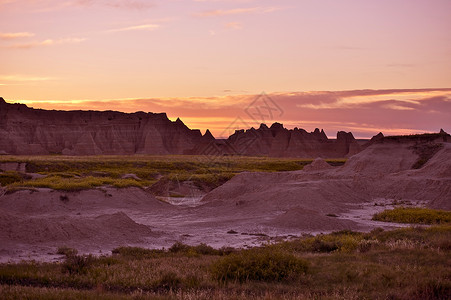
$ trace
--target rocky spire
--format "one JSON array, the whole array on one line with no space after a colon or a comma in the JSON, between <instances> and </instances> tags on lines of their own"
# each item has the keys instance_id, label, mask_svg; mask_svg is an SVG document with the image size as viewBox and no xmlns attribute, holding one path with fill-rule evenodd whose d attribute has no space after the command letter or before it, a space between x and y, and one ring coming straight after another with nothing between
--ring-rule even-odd
<instances>
[{"instance_id":1,"label":"rocky spire","mask_svg":"<svg viewBox=\"0 0 451 300\"><path fill-rule=\"evenodd\" d=\"M213 135L211 133L209 129L208 128L203 136L204 139L213 140L215 139Z\"/></svg>"}]
</instances>

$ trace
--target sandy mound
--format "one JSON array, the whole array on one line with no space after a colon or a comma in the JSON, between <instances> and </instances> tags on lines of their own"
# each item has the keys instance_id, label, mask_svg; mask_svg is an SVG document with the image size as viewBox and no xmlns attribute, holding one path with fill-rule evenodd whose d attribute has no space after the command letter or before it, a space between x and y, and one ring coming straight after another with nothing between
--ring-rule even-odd
<instances>
[{"instance_id":1,"label":"sandy mound","mask_svg":"<svg viewBox=\"0 0 451 300\"><path fill-rule=\"evenodd\" d=\"M192 181L181 181L168 179L163 177L157 182L147 189L151 193L155 196L169 197L173 196L177 196L198 197L203 196L207 192L211 191L211 188L207 188L202 190Z\"/></svg>"},{"instance_id":2,"label":"sandy mound","mask_svg":"<svg viewBox=\"0 0 451 300\"><path fill-rule=\"evenodd\" d=\"M445 143L441 144L443 148L432 157L419 169L412 168L419 161L419 157L413 150L417 147L410 144L386 143L382 145L374 145L350 159L346 165L330 174L338 174L343 176L352 175L354 170L360 168L363 172L356 172L353 176L353 189L357 192L368 195L369 199L382 198L418 203L434 208L451 209L451 143ZM394 152L398 153L399 157L391 157L387 154L390 146ZM379 161L374 166L372 171L370 162ZM380 150L381 148L388 151L382 151L382 155L374 152ZM368 158L368 155L373 153L377 158Z\"/></svg>"},{"instance_id":3,"label":"sandy mound","mask_svg":"<svg viewBox=\"0 0 451 300\"><path fill-rule=\"evenodd\" d=\"M141 189L137 188L115 189L117 188L98 188L100 189L85 190L77 192L70 192L56 191L49 189L25 190L7 194L0 198L0 207L4 210L20 214L52 213L65 212L75 212L92 211L100 209L139 209L145 211L172 210L172 206L158 200L151 194Z\"/></svg>"},{"instance_id":4,"label":"sandy mound","mask_svg":"<svg viewBox=\"0 0 451 300\"><path fill-rule=\"evenodd\" d=\"M119 243L140 241L144 237L152 235L152 231L149 227L138 224L131 219L126 214L119 212L114 214L102 215L94 218L86 217L26 217L0 212L0 239L3 243L13 241L18 241L31 244L40 243L61 243L74 242L75 244L79 242L104 243Z\"/></svg>"},{"instance_id":5,"label":"sandy mound","mask_svg":"<svg viewBox=\"0 0 451 300\"><path fill-rule=\"evenodd\" d=\"M266 223L266 225L275 227L294 228L296 229L301 228L305 231L309 231L313 232L321 230L328 231L332 231L348 229L354 229L358 225L354 222L349 220L341 220L331 216L321 215L316 211L307 209L300 207L296 207L284 213L270 221Z\"/></svg>"},{"instance_id":6,"label":"sandy mound","mask_svg":"<svg viewBox=\"0 0 451 300\"><path fill-rule=\"evenodd\" d=\"M331 214L339 216L355 209L356 205L372 205L379 199L417 203L437 208L449 209L451 204L451 180L449 176L451 159L451 144L447 144L420 169L411 169L419 158L413 142L401 143L390 141L373 145L351 158L344 166L336 168L326 166L324 161L317 159L307 170L281 173L241 173L225 184L206 195L201 201L205 204L202 209L211 208L210 214L221 220L246 218L252 222L270 226L295 228L300 231L315 231L345 229L359 229L359 225L345 219L326 217Z\"/></svg>"},{"instance_id":7,"label":"sandy mound","mask_svg":"<svg viewBox=\"0 0 451 300\"><path fill-rule=\"evenodd\" d=\"M310 164L305 166L303 169L306 172L311 172L327 170L334 168L326 162L326 161L321 158L317 158Z\"/></svg>"},{"instance_id":8,"label":"sandy mound","mask_svg":"<svg viewBox=\"0 0 451 300\"><path fill-rule=\"evenodd\" d=\"M411 169L412 167L419 157L412 149L412 143L406 143L402 144L394 142L375 143L363 151L353 156L346 162L344 166L337 170L340 175L354 176L355 175L364 176L381 177L388 174Z\"/></svg>"},{"instance_id":9,"label":"sandy mound","mask_svg":"<svg viewBox=\"0 0 451 300\"><path fill-rule=\"evenodd\" d=\"M446 178L451 179L451 143L444 143L443 148L426 163L422 168L417 170L416 173L417 176L423 176L431 178L431 177L442 178Z\"/></svg>"},{"instance_id":10,"label":"sandy mound","mask_svg":"<svg viewBox=\"0 0 451 300\"><path fill-rule=\"evenodd\" d=\"M197 209L198 213L216 217L217 222L232 220L243 220L242 223L260 224L271 227L286 228L294 229L299 232L306 231L324 231L351 227L352 222L326 217L327 214L338 214L346 212L350 203L364 203L366 199L353 191L348 181L317 179L313 180L307 176L299 180L300 172L287 172L285 173L244 173L237 175L231 180L222 186L214 190L203 198L204 206Z\"/></svg>"}]
</instances>

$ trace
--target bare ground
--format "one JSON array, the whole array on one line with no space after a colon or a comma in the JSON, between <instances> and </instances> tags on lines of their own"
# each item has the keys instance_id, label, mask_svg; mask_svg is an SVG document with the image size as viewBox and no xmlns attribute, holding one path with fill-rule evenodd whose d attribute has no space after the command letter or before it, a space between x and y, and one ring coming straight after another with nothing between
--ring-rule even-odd
<instances>
[{"instance_id":1,"label":"bare ground","mask_svg":"<svg viewBox=\"0 0 451 300\"><path fill-rule=\"evenodd\" d=\"M315 234L345 229L368 231L376 227L388 228L401 225L370 221L373 214L398 204L421 206L451 210L451 143L445 143L420 169L411 168L418 162L419 156L416 145L409 143L386 142L372 145L364 151L350 158L344 166L332 168L320 158L301 171L273 173L241 173L226 183L203 196L196 189L194 197L157 198L147 191L136 188L118 189L107 187L91 190L67 193L45 189L19 191L11 194L0 194L0 262L26 259L52 260L61 258L56 253L57 247L66 246L76 248L82 253L107 253L116 247L126 245L154 248L168 247L177 241L192 244L204 243L218 248L224 246L247 247L308 234Z\"/></svg>"}]
</instances>

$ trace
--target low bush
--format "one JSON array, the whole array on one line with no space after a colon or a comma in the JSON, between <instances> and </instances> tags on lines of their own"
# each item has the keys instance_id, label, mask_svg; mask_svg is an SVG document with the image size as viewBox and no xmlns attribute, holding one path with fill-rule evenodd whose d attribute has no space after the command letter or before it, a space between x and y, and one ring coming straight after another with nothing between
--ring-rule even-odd
<instances>
[{"instance_id":1,"label":"low bush","mask_svg":"<svg viewBox=\"0 0 451 300\"><path fill-rule=\"evenodd\" d=\"M233 250L229 249L231 248L226 248L216 249L203 243L200 244L196 246L192 246L184 244L180 242L175 242L168 250L172 253L180 253L188 255L225 255L230 254Z\"/></svg>"},{"instance_id":2,"label":"low bush","mask_svg":"<svg viewBox=\"0 0 451 300\"><path fill-rule=\"evenodd\" d=\"M157 256L158 254L162 254L166 252L163 250L152 249L148 249L137 247L119 247L114 249L113 248L112 253L115 255L119 255L123 257L135 259L144 259L153 258Z\"/></svg>"},{"instance_id":3,"label":"low bush","mask_svg":"<svg viewBox=\"0 0 451 300\"><path fill-rule=\"evenodd\" d=\"M247 250L243 250L239 252L231 254L216 261L211 267L211 271L215 279L221 282L226 282L230 281L243 283L249 281L281 282L282 281L293 281L299 279L302 275L306 273L308 269L308 265L306 261L284 251L271 247L257 248Z\"/></svg>"},{"instance_id":4,"label":"low bush","mask_svg":"<svg viewBox=\"0 0 451 300\"><path fill-rule=\"evenodd\" d=\"M174 290L180 287L182 283L182 279L174 272L164 272L160 277L155 283L156 288L166 290Z\"/></svg>"},{"instance_id":5,"label":"low bush","mask_svg":"<svg viewBox=\"0 0 451 300\"><path fill-rule=\"evenodd\" d=\"M319 235L302 239L295 241L287 243L286 246L291 249L298 252L311 252L328 253L336 251L339 252L350 252L355 250L359 248L364 237L362 233L358 233L350 231L340 231L325 235Z\"/></svg>"},{"instance_id":6,"label":"low bush","mask_svg":"<svg viewBox=\"0 0 451 300\"><path fill-rule=\"evenodd\" d=\"M79 252L76 249L65 246L63 246L58 248L56 253L61 255L70 256L76 255Z\"/></svg>"},{"instance_id":7,"label":"low bush","mask_svg":"<svg viewBox=\"0 0 451 300\"><path fill-rule=\"evenodd\" d=\"M70 275L77 274L84 274L86 273L88 268L92 265L94 261L94 257L91 255L81 255L73 254L69 253L71 254L66 255L66 259L62 265L62 269L63 273L69 273Z\"/></svg>"}]
</instances>

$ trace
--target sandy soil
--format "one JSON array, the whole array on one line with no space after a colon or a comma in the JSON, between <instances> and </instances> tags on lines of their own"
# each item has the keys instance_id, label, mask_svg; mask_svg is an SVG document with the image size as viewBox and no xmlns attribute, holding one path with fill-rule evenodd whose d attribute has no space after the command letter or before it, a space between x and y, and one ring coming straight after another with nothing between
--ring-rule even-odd
<instances>
[{"instance_id":1,"label":"sandy soil","mask_svg":"<svg viewBox=\"0 0 451 300\"><path fill-rule=\"evenodd\" d=\"M320 158L301 171L273 173L242 173L204 196L198 194L194 197L156 198L149 192L136 188L118 189L106 187L92 190L68 193L44 189L33 191L21 191L10 194L0 193L0 262L27 259L47 260L62 259L56 253L57 247L66 246L76 248L82 253L108 253L117 246L127 245L154 248L168 247L177 241L192 244L206 243L212 246L248 247L298 236L347 229L367 231L377 227L389 228L403 225L371 221L371 216L375 213L391 207L397 203L451 210L451 144L447 143L421 169L411 169L418 158L410 143L385 142L380 144L374 144L362 152L350 158L344 166L332 168Z\"/></svg>"}]
</instances>

